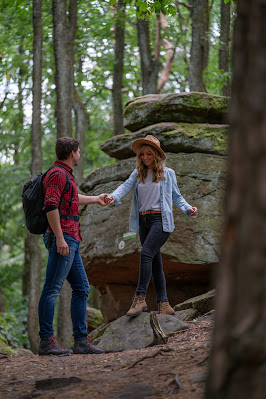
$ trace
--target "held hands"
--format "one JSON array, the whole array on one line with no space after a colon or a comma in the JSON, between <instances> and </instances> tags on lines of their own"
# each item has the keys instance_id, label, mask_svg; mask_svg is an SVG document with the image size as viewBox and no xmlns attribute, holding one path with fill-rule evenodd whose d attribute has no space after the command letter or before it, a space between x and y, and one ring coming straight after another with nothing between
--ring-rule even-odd
<instances>
[{"instance_id":1,"label":"held hands","mask_svg":"<svg viewBox=\"0 0 266 399\"><path fill-rule=\"evenodd\" d=\"M97 203L102 206L106 206L111 204L115 201L114 197L108 194L103 193L98 196L99 199L98 199Z\"/></svg>"},{"instance_id":2,"label":"held hands","mask_svg":"<svg viewBox=\"0 0 266 399\"><path fill-rule=\"evenodd\" d=\"M196 207L191 207L193 208L189 208L188 211L192 217L193 216L196 217L198 213L198 211Z\"/></svg>"}]
</instances>

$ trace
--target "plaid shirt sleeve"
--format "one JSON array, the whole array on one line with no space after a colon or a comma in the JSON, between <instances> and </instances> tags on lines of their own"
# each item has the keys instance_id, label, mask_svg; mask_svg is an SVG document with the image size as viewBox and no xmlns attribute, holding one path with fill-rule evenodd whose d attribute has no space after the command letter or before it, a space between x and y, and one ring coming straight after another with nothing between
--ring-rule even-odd
<instances>
[{"instance_id":1,"label":"plaid shirt sleeve","mask_svg":"<svg viewBox=\"0 0 266 399\"><path fill-rule=\"evenodd\" d=\"M63 191L66 183L67 179L65 171L60 168L53 168L48 172L44 178L43 183L43 189L45 197L44 204L44 208L46 213L59 208L60 200Z\"/></svg>"}]
</instances>

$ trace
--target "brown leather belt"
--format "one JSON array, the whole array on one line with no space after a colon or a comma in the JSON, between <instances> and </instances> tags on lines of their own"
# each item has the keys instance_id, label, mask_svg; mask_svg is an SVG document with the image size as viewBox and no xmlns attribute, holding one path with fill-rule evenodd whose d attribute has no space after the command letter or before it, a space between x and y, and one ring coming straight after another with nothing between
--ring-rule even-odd
<instances>
[{"instance_id":1,"label":"brown leather belt","mask_svg":"<svg viewBox=\"0 0 266 399\"><path fill-rule=\"evenodd\" d=\"M162 211L154 210L146 210L148 211L139 212L139 215L154 214L160 214L161 212Z\"/></svg>"}]
</instances>

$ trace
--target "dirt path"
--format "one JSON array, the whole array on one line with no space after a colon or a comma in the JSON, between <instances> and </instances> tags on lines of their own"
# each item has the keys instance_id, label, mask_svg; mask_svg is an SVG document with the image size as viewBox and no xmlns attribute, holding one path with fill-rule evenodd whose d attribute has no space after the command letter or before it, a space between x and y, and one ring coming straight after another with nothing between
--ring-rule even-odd
<instances>
[{"instance_id":1,"label":"dirt path","mask_svg":"<svg viewBox=\"0 0 266 399\"><path fill-rule=\"evenodd\" d=\"M203 319L187 323L190 328L181 332L170 338L167 344L145 349L98 355L73 355L65 357L50 356L46 357L10 357L0 358L0 399L18 399L43 398L47 399L60 398L96 399L100 398L115 399L137 399L152 398L169 399L173 398L184 399L203 399L204 385L206 377L207 363L210 347L213 321L209 319Z\"/></svg>"}]
</instances>

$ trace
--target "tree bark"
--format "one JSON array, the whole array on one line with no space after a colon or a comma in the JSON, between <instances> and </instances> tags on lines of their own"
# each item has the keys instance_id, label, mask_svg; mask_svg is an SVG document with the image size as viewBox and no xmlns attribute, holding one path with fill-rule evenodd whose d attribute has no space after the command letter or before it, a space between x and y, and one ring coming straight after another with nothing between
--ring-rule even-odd
<instances>
[{"instance_id":1,"label":"tree bark","mask_svg":"<svg viewBox=\"0 0 266 399\"><path fill-rule=\"evenodd\" d=\"M173 45L165 38L163 39L162 40L162 45L163 47L166 51L166 61L160 76L158 85L157 89L157 93L161 93L160 92L166 83L169 79L169 75L171 70L171 66L174 58L175 50ZM168 23L165 17L161 12L159 22L162 29L166 29L168 27Z\"/></svg>"},{"instance_id":2,"label":"tree bark","mask_svg":"<svg viewBox=\"0 0 266 399\"><path fill-rule=\"evenodd\" d=\"M142 94L144 95L149 94L153 94L157 93L157 86L158 76L160 64L158 57L153 59L150 44L150 40L149 21L147 20L137 19L137 26L138 42L140 54L141 64L142 88Z\"/></svg>"},{"instance_id":3,"label":"tree bark","mask_svg":"<svg viewBox=\"0 0 266 399\"><path fill-rule=\"evenodd\" d=\"M192 25L192 38L190 54L189 73L189 85L190 91L195 91L202 92L206 91L204 83L203 74L204 69L208 66L209 42L208 38L209 24L209 15L208 0L190 0L192 7L191 11Z\"/></svg>"},{"instance_id":4,"label":"tree bark","mask_svg":"<svg viewBox=\"0 0 266 399\"><path fill-rule=\"evenodd\" d=\"M220 22L221 20L220 37L219 62L219 69L223 72L229 72L229 55L230 33L230 29L231 11L230 13L231 2L225 4L224 0L221 0L221 5L220 9L221 11L221 15ZM230 96L230 80L228 77L222 89L223 96Z\"/></svg>"},{"instance_id":5,"label":"tree bark","mask_svg":"<svg viewBox=\"0 0 266 399\"><path fill-rule=\"evenodd\" d=\"M33 0L33 29L34 33L33 48L33 85L32 92L33 98L32 107L32 133L31 137L32 149L32 156L31 175L34 176L41 172L42 166L42 151L41 140L42 136L41 121L41 107L42 85L42 0ZM32 352L34 353L38 353L38 305L40 294L41 268L41 254L39 242L39 237L28 232L25 241L25 259L28 259L29 263L30 276L29 291L28 316L27 325L28 334Z\"/></svg>"},{"instance_id":6,"label":"tree bark","mask_svg":"<svg viewBox=\"0 0 266 399\"><path fill-rule=\"evenodd\" d=\"M54 46L54 51L56 70L55 78L56 84L57 103L56 106L57 128L57 137L72 136L72 83L71 58L68 47L68 36L66 19L67 9L67 0L53 0L53 24Z\"/></svg>"},{"instance_id":7,"label":"tree bark","mask_svg":"<svg viewBox=\"0 0 266 399\"><path fill-rule=\"evenodd\" d=\"M72 108L75 103L74 98L74 48L77 25L77 0L69 0L69 6L67 11L67 4L66 0L53 0L54 34L54 40L55 58L57 67L56 70L57 112L60 111L57 117L57 137L68 136L72 136ZM72 291L68 283L65 282L59 296L59 310L57 322L57 336L64 346L68 346L72 338L72 324L69 310L71 301ZM79 163L79 176L83 171L83 150ZM84 149L84 143L80 143L80 147ZM76 134L82 134L80 131ZM82 141L85 141L84 136Z\"/></svg>"},{"instance_id":8,"label":"tree bark","mask_svg":"<svg viewBox=\"0 0 266 399\"><path fill-rule=\"evenodd\" d=\"M71 346L73 329L72 331L72 322L70 312L70 306L71 302L72 290L68 282L65 281L62 288L60 292L60 297L58 315L58 320L57 335L63 347L67 347Z\"/></svg>"},{"instance_id":9,"label":"tree bark","mask_svg":"<svg viewBox=\"0 0 266 399\"><path fill-rule=\"evenodd\" d=\"M5 306L4 299L2 293L1 286L0 288L0 313L3 312L5 312Z\"/></svg>"},{"instance_id":10,"label":"tree bark","mask_svg":"<svg viewBox=\"0 0 266 399\"><path fill-rule=\"evenodd\" d=\"M265 237L266 215L266 192L265 188L266 174L265 162L266 156L266 56L265 48L266 44L265 24L266 16L265 1L257 0L242 0L237 3L237 13L233 45L233 71L232 96L229 121L231 125L229 157L229 173L225 207L226 211L221 263L217 277L217 291L215 328L206 395L206 399L232 399L238 397L242 399L264 399L266 390L266 341L265 337L266 325L266 270L265 265L266 243Z\"/></svg>"},{"instance_id":11,"label":"tree bark","mask_svg":"<svg viewBox=\"0 0 266 399\"><path fill-rule=\"evenodd\" d=\"M75 178L78 185L79 186L83 180L84 166L84 157L85 139L89 118L87 113L86 108L81 99L76 89L73 96L73 107L75 112L76 128L76 138L79 142L82 150L78 165L77 166L75 172Z\"/></svg>"},{"instance_id":12,"label":"tree bark","mask_svg":"<svg viewBox=\"0 0 266 399\"><path fill-rule=\"evenodd\" d=\"M126 0L118 0L116 5L115 26L115 48L114 61L113 84L112 92L113 102L113 111L114 135L119 135L124 133L123 118L124 109L123 108L122 98L123 76L124 50L124 35L125 16Z\"/></svg>"}]
</instances>

